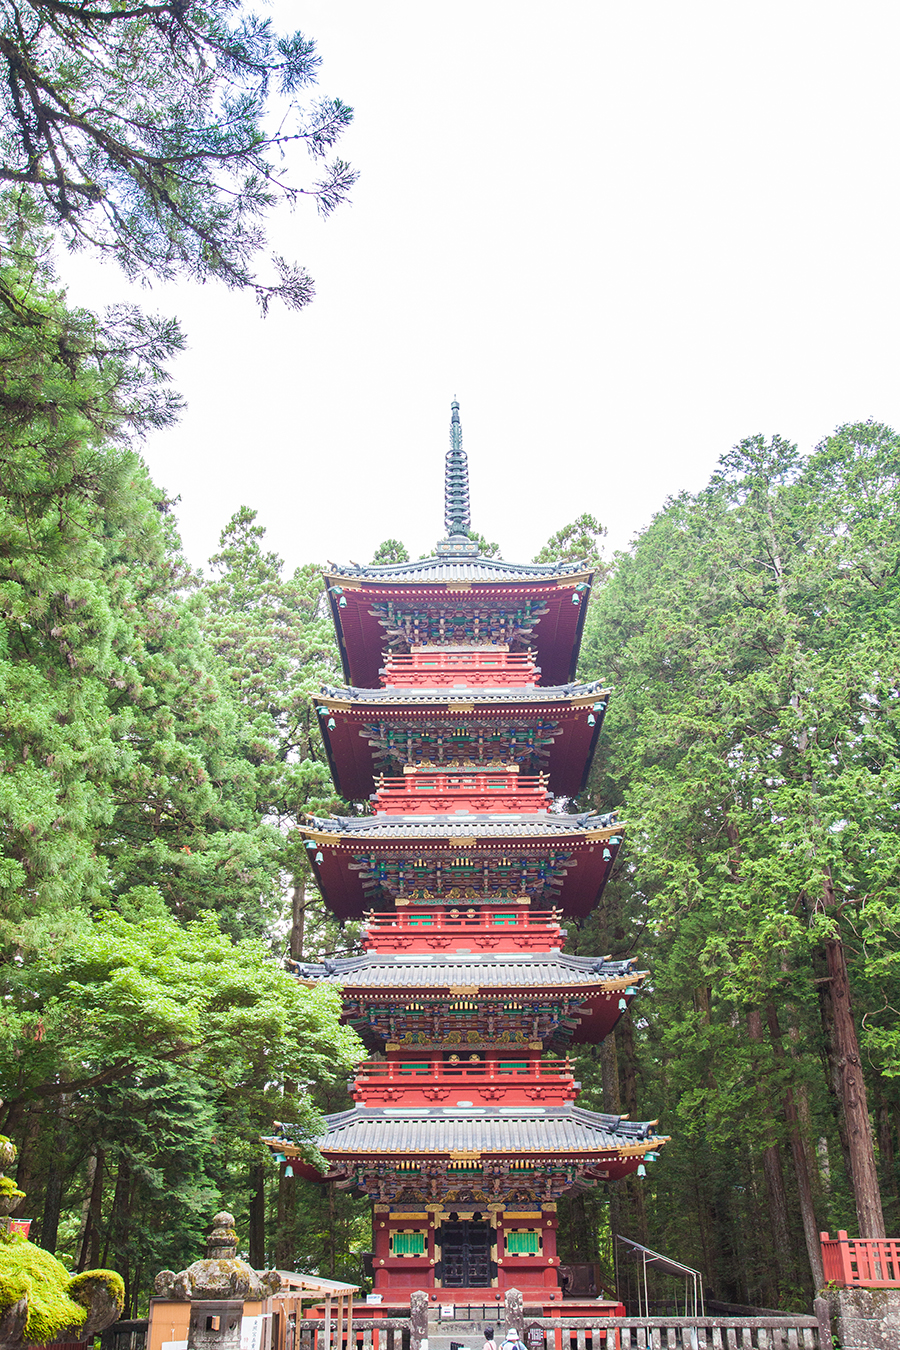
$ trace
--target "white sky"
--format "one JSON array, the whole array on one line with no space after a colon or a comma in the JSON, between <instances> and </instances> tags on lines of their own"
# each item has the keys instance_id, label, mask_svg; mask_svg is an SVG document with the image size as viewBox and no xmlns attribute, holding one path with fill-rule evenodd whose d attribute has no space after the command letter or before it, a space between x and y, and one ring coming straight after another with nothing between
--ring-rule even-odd
<instances>
[{"instance_id":1,"label":"white sky","mask_svg":"<svg viewBox=\"0 0 900 1350\"><path fill-rule=\"evenodd\" d=\"M702 488L721 453L747 434L780 432L807 449L839 423L871 416L898 426L898 131L900 8L896 3L560 0L553 5L529 0L275 0L276 24L315 37L324 62L320 90L353 104L357 118L337 149L362 172L352 204L321 223L309 203L274 222L276 248L307 266L317 281L317 300L303 312L259 317L251 300L211 285L166 287L135 293L144 306L180 315L191 345L174 372L190 407L178 428L153 437L145 451L155 481L181 499L179 518L188 556L198 566L214 551L220 529L238 505L252 505L288 565L327 558L367 562L382 539L397 536L418 556L443 535L442 479L451 397L458 396L470 469L473 525L515 560L529 560L551 533L587 509L609 526L609 547L624 547L671 493ZM127 292L114 267L64 261L71 300L98 306Z\"/></svg>"}]
</instances>

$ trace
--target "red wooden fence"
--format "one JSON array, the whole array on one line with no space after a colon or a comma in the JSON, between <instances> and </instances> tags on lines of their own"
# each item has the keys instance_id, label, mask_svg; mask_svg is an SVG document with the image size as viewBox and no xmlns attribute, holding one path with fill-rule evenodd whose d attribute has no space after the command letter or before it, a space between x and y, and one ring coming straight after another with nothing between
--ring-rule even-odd
<instances>
[{"instance_id":1,"label":"red wooden fence","mask_svg":"<svg viewBox=\"0 0 900 1350\"><path fill-rule=\"evenodd\" d=\"M831 1238L827 1232L820 1233L825 1279L838 1285L886 1288L900 1288L900 1239L850 1239L845 1231L839 1230L837 1238Z\"/></svg>"}]
</instances>

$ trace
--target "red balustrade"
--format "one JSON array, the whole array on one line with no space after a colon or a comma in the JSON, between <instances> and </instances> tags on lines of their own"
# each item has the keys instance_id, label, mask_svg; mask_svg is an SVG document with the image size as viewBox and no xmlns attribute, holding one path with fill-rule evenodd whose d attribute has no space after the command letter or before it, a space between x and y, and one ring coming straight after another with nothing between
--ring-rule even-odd
<instances>
[{"instance_id":1,"label":"red balustrade","mask_svg":"<svg viewBox=\"0 0 900 1350\"><path fill-rule=\"evenodd\" d=\"M358 1067L352 1090L354 1098L372 1107L402 1101L407 1106L464 1101L473 1106L501 1103L511 1105L559 1105L575 1099L579 1086L574 1079L570 1062L566 1059L487 1060L477 1055L467 1057L464 1048L458 1060L402 1060L366 1061Z\"/></svg>"},{"instance_id":2,"label":"red balustrade","mask_svg":"<svg viewBox=\"0 0 900 1350\"><path fill-rule=\"evenodd\" d=\"M561 946L567 932L560 927L561 912L556 910L532 911L524 907L520 909L444 910L440 909L382 914L369 914L362 934L362 944L368 950L379 952L427 952L466 949L476 952L498 950L511 951L545 951Z\"/></svg>"},{"instance_id":3,"label":"red balustrade","mask_svg":"<svg viewBox=\"0 0 900 1350\"><path fill-rule=\"evenodd\" d=\"M376 780L377 791L372 797L376 814L449 814L465 809L474 812L530 812L547 809L551 800L545 775L531 776L521 775L513 770L501 770L496 772L460 773L436 772L417 772L395 777L379 776Z\"/></svg>"},{"instance_id":4,"label":"red balustrade","mask_svg":"<svg viewBox=\"0 0 900 1350\"><path fill-rule=\"evenodd\" d=\"M845 1231L839 1230L836 1238L832 1240L827 1232L820 1233L825 1279L838 1285L886 1288L900 1288L900 1239L877 1239L849 1238Z\"/></svg>"},{"instance_id":5,"label":"red balustrade","mask_svg":"<svg viewBox=\"0 0 900 1350\"><path fill-rule=\"evenodd\" d=\"M532 653L511 653L493 648L457 651L429 648L415 650L408 654L389 654L381 671L382 686L390 688L435 688L534 687L540 674Z\"/></svg>"}]
</instances>

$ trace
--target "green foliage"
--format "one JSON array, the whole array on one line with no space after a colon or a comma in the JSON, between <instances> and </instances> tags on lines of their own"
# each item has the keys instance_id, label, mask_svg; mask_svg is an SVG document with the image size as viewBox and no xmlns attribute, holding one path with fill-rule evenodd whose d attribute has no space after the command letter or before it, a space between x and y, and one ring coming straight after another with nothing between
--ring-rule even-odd
<instances>
[{"instance_id":1,"label":"green foliage","mask_svg":"<svg viewBox=\"0 0 900 1350\"><path fill-rule=\"evenodd\" d=\"M847 1227L849 1180L843 1165L845 1138L832 1070L831 997L821 962L824 941L844 943L870 1083L887 1116L900 1104L893 1083L900 1056L896 943L900 863L895 824L898 777L898 476L900 441L889 428L870 423L838 429L805 462L785 440L751 437L725 457L706 492L672 499L618 564L588 613L583 673L608 677L614 687L591 788L597 800L624 810L629 850L608 896L620 934L633 940L653 974L653 998L634 1005L643 1115L659 1116L673 1139L659 1163L657 1189L648 1203L649 1243L703 1269L709 1284L741 1303L793 1299L809 1272L790 1269L803 1233L788 1234L787 1256L775 1247L760 1159L786 1147L785 1100L790 1090L811 1159L815 1142L830 1171L812 1172L818 1228ZM887 1196L897 1192L888 1152L882 1158ZM750 1039L748 1018L762 1016L762 1041ZM787 1160L788 1212L799 1212Z\"/></svg>"},{"instance_id":2,"label":"green foliage","mask_svg":"<svg viewBox=\"0 0 900 1350\"><path fill-rule=\"evenodd\" d=\"M69 1296L70 1275L56 1258L33 1243L21 1240L0 1243L0 1306L7 1307L27 1293L28 1311L24 1337L30 1342L42 1344L59 1336L65 1330L77 1331L86 1319L87 1309Z\"/></svg>"},{"instance_id":3,"label":"green foliage","mask_svg":"<svg viewBox=\"0 0 900 1350\"><path fill-rule=\"evenodd\" d=\"M222 933L212 914L191 923L180 923L163 911L129 919L110 911L94 921L74 920L56 937L44 927L33 934L34 946L22 939L25 963L0 966L0 985L6 1013L0 1032L0 1093L9 1105L19 1099L87 1092L155 1071L161 1063L186 1065L237 1097L248 1096L273 1112L286 1110L280 1087L286 1077L328 1079L346 1071L359 1047L353 1031L338 1026L339 998L332 987L307 989L272 963L263 946L254 940L234 943ZM313 1135L321 1121L305 1098L290 1105ZM255 1071L265 1061L268 1080L260 1085Z\"/></svg>"},{"instance_id":4,"label":"green foliage","mask_svg":"<svg viewBox=\"0 0 900 1350\"><path fill-rule=\"evenodd\" d=\"M333 629L324 600L320 569L310 563L285 578L281 558L263 550L264 528L256 523L256 513L243 506L231 519L220 537L220 551L209 561L215 575L203 588L201 619L204 635L216 654L219 682L229 688L243 715L245 753L253 768L257 811L280 826L278 865L301 886L312 882L305 848L289 828L307 811L325 811L337 804L311 700L322 684L340 679Z\"/></svg>"},{"instance_id":5,"label":"green foliage","mask_svg":"<svg viewBox=\"0 0 900 1350\"><path fill-rule=\"evenodd\" d=\"M123 1304L136 1315L156 1269L182 1267L200 1255L210 1215L224 1202L247 1223L247 1179L266 1165L259 1138L276 1116L299 1121L311 1142L320 1131L319 1103L344 1105L344 1079L360 1048L341 1026L336 992L305 990L271 960L282 939L285 877L305 880L309 865L288 827L311 802L326 808L334 798L307 695L339 669L317 568L311 565L284 579L280 560L261 551L252 512L239 513L223 537L215 581L206 589L184 563L166 495L154 487L134 446L136 437L172 422L180 405L168 388L166 361L184 345L177 325L119 307L103 318L66 307L38 236L42 210L53 216L53 184L44 183L41 211L24 195L0 203L0 798L0 988L5 1005L0 1040L3 1127L21 1142L17 1183L5 1177L0 1187L14 1202L27 1192L35 1237L82 1269L108 1257L124 1274ZM297 303L302 297L287 271L273 290L250 272L252 223L236 263L236 215L221 211L207 252L191 254L191 231L216 202L209 192L204 201L183 199L185 236L175 242L164 211L150 230L139 200L126 220L114 195L92 204L111 228L98 236L130 269L202 270ZM57 23L90 29L83 55L86 99L103 23L114 47L131 23L131 56L138 61L142 30L153 46L168 13L112 16L62 7ZM49 50L47 10L28 8L22 40L61 70L59 50ZM98 224L76 209L66 219L71 238ZM312 940L337 945L346 939L324 922ZM35 1311L32 1339L57 1328ZM203 11L176 16L175 25L206 23ZM25 1272L5 1282L8 1294L26 1288ZM80 166L102 178L102 156ZM208 89L221 82L222 68L208 67ZM264 64L267 36L252 49ZM103 78L127 78L113 63Z\"/></svg>"},{"instance_id":6,"label":"green foliage","mask_svg":"<svg viewBox=\"0 0 900 1350\"><path fill-rule=\"evenodd\" d=\"M299 33L279 38L270 19L243 12L235 0L213 0L187 7L172 0L136 7L29 0L23 5L0 5L3 129L0 139L0 181L13 187L24 212L37 210L73 246L91 248L117 260L130 277L148 272L164 278L185 274L251 290L264 307L274 295L299 308L313 297L313 284L305 270L274 256L274 280L260 282L252 267L266 240L262 220L274 203L310 195L323 215L345 200L356 175L343 160L324 161L353 114L340 100L323 98L304 105L304 91L316 81L320 61L314 43ZM317 182L299 187L280 162L292 144L304 144L320 170Z\"/></svg>"},{"instance_id":7,"label":"green foliage","mask_svg":"<svg viewBox=\"0 0 900 1350\"><path fill-rule=\"evenodd\" d=\"M601 541L607 531L590 513L583 513L576 520L564 527L553 535L534 558L532 562L549 564L563 562L584 564L586 568L598 571L602 577L608 569L601 556Z\"/></svg>"},{"instance_id":8,"label":"green foliage","mask_svg":"<svg viewBox=\"0 0 900 1350\"><path fill-rule=\"evenodd\" d=\"M175 405L165 397L164 359L182 344L176 328L144 324L143 338L129 321L103 329L91 315L69 311L51 289L50 269L31 250L15 249L0 274L6 304L0 304L1 429L0 434L0 613L0 693L3 733L0 802L5 825L0 840L0 892L7 921L32 910L35 903L61 903L101 893L106 877L94 854L95 833L109 819L113 808L106 777L128 767L127 726L110 718L110 696L118 686L127 689L133 661L127 611L117 610L108 588L109 573L127 560L135 569L163 550L158 495L123 436L170 420Z\"/></svg>"},{"instance_id":9,"label":"green foliage","mask_svg":"<svg viewBox=\"0 0 900 1350\"><path fill-rule=\"evenodd\" d=\"M213 656L200 637L190 592L194 580L182 560L164 496L152 484L126 437L169 420L176 407L165 395L164 359L182 344L176 328L119 318L104 329L91 315L69 311L50 288L52 274L36 255L21 248L1 277L10 301L0 308L3 427L0 433L0 609L5 619L0 644L0 696L2 703L0 878L4 922L13 923L39 909L102 903L142 886L154 886L182 915L231 904L237 930L260 926L262 910L246 910L248 891L264 899L272 889L279 838L256 815L256 774L241 745L238 714L212 672Z\"/></svg>"},{"instance_id":10,"label":"green foliage","mask_svg":"<svg viewBox=\"0 0 900 1350\"><path fill-rule=\"evenodd\" d=\"M501 558L500 549L498 543L489 543L483 535L471 529L468 533L468 538L478 545L478 556L486 558Z\"/></svg>"},{"instance_id":11,"label":"green foliage","mask_svg":"<svg viewBox=\"0 0 900 1350\"><path fill-rule=\"evenodd\" d=\"M398 540L392 538L386 540L379 545L371 561L371 565L389 565L409 562L409 554L405 546Z\"/></svg>"}]
</instances>

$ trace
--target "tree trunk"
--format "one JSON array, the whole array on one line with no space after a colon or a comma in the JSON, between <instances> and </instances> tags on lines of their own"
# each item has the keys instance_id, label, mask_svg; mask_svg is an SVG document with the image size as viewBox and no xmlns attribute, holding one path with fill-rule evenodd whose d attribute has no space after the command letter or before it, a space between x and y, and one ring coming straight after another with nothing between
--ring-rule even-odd
<instances>
[{"instance_id":1,"label":"tree trunk","mask_svg":"<svg viewBox=\"0 0 900 1350\"><path fill-rule=\"evenodd\" d=\"M621 1114L621 1101L617 1057L616 1035L614 1031L605 1038L600 1047L600 1061L602 1088L603 1112L614 1115Z\"/></svg>"},{"instance_id":2,"label":"tree trunk","mask_svg":"<svg viewBox=\"0 0 900 1350\"><path fill-rule=\"evenodd\" d=\"M851 1176L855 1198L860 1237L877 1238L885 1236L885 1231L861 1059L855 1024L853 1019L844 947L839 937L825 943L834 1021L836 1066L839 1076L842 1104L847 1129L851 1166ZM826 907L832 908L834 903L831 880L826 878Z\"/></svg>"},{"instance_id":3,"label":"tree trunk","mask_svg":"<svg viewBox=\"0 0 900 1350\"><path fill-rule=\"evenodd\" d=\"M97 1165L97 1155L93 1151L89 1156L87 1163L85 1186L81 1209L81 1218L77 1246L79 1255L75 1270L79 1272L83 1270L86 1262L86 1244L90 1221L90 1208Z\"/></svg>"},{"instance_id":4,"label":"tree trunk","mask_svg":"<svg viewBox=\"0 0 900 1350\"><path fill-rule=\"evenodd\" d=\"M835 1121L845 1174L852 1187L852 1167L848 1133L842 1105L841 1076L837 1053L833 1003L825 953L823 949L814 949L811 955L818 993L819 1007L827 1072L825 1081L831 1112ZM830 1192L831 1184L830 1172L828 1179L822 1178L823 1190Z\"/></svg>"},{"instance_id":5,"label":"tree trunk","mask_svg":"<svg viewBox=\"0 0 900 1350\"><path fill-rule=\"evenodd\" d=\"M775 1279L775 1287L792 1283L794 1276L794 1255L790 1232L789 1212L785 1188L779 1143L771 1138L771 1117L767 1112L766 1129L770 1142L765 1145L762 1151L762 1162L766 1193L768 1214L781 1280ZM748 1037L754 1045L761 1046L763 1042L763 1029L762 1018L759 1008L750 1008L747 1013ZM763 1085L761 1067L757 1062L757 1082L760 1089Z\"/></svg>"},{"instance_id":6,"label":"tree trunk","mask_svg":"<svg viewBox=\"0 0 900 1350\"><path fill-rule=\"evenodd\" d=\"M130 1229L131 1173L125 1155L120 1155L112 1204L109 1216L101 1264L103 1268L108 1268L110 1248L114 1256L112 1265L123 1277L125 1285L125 1302L127 1307L130 1302L130 1260L128 1256Z\"/></svg>"},{"instance_id":7,"label":"tree trunk","mask_svg":"<svg viewBox=\"0 0 900 1350\"><path fill-rule=\"evenodd\" d=\"M104 1151L98 1148L92 1157L93 1169L89 1166L90 1187L87 1198L84 1230L77 1269L80 1273L89 1266L96 1269L99 1265L100 1231L102 1198L104 1175Z\"/></svg>"},{"instance_id":8,"label":"tree trunk","mask_svg":"<svg viewBox=\"0 0 900 1350\"><path fill-rule=\"evenodd\" d=\"M882 1092L880 1074L875 1079L875 1106L879 1151L884 1176L888 1181L893 1199L897 1200L897 1185L894 1161L893 1123L889 1106Z\"/></svg>"},{"instance_id":9,"label":"tree trunk","mask_svg":"<svg viewBox=\"0 0 900 1350\"><path fill-rule=\"evenodd\" d=\"M294 1253L294 1218L296 1187L295 1182L284 1175L283 1166L279 1174L277 1205L277 1224L275 1246L275 1264L277 1269L288 1270L293 1269Z\"/></svg>"},{"instance_id":10,"label":"tree trunk","mask_svg":"<svg viewBox=\"0 0 900 1350\"><path fill-rule=\"evenodd\" d=\"M329 1269L331 1280L336 1279L337 1259L337 1236L336 1229L337 1225L335 1199L335 1185L334 1181L327 1181L328 1197L328 1213L329 1219L328 1230Z\"/></svg>"},{"instance_id":11,"label":"tree trunk","mask_svg":"<svg viewBox=\"0 0 900 1350\"><path fill-rule=\"evenodd\" d=\"M804 1050L804 1036L801 1031L796 1006L788 1003L785 1008L787 1027L787 1041L790 1058L798 1068L791 1090L798 1117L800 1136L806 1160L806 1166L814 1200L818 1200L822 1187L815 1153L813 1121L809 1085L799 1073L799 1066ZM783 958L781 964L782 970L786 976L792 974L792 967L787 958ZM779 1038L776 1045L776 1052L781 1043ZM774 1005L768 1007L775 1013ZM777 1015L774 1023L778 1027ZM817 1251L821 1250L817 1241Z\"/></svg>"},{"instance_id":12,"label":"tree trunk","mask_svg":"<svg viewBox=\"0 0 900 1350\"><path fill-rule=\"evenodd\" d=\"M290 957L294 960L302 960L303 956L306 898L306 883L305 878L295 877L293 882L292 895L292 919L290 937Z\"/></svg>"},{"instance_id":13,"label":"tree trunk","mask_svg":"<svg viewBox=\"0 0 900 1350\"><path fill-rule=\"evenodd\" d=\"M265 1219L266 1204L265 1185L266 1172L264 1163L253 1164L250 1171L251 1197L249 1212L249 1263L254 1269L263 1270L266 1265L266 1242Z\"/></svg>"},{"instance_id":14,"label":"tree trunk","mask_svg":"<svg viewBox=\"0 0 900 1350\"><path fill-rule=\"evenodd\" d=\"M692 1148L690 1173L694 1194L694 1220L700 1244L703 1279L704 1286L717 1292L719 1285L719 1248L716 1238L716 1218L708 1199L706 1185L708 1177L705 1169L701 1171L701 1165L696 1154L697 1144L695 1139Z\"/></svg>"},{"instance_id":15,"label":"tree trunk","mask_svg":"<svg viewBox=\"0 0 900 1350\"><path fill-rule=\"evenodd\" d=\"M805 1142L793 1086L788 1085L785 1090L784 1108L797 1184L802 1223L814 1290L818 1291L824 1287L825 1281L818 1225L816 1219L808 1154ZM767 1006L767 1020L776 1059L784 1060L784 1051L781 1040L781 1033L775 1006L771 1002Z\"/></svg>"},{"instance_id":16,"label":"tree trunk","mask_svg":"<svg viewBox=\"0 0 900 1350\"><path fill-rule=\"evenodd\" d=\"M62 1095L57 1102L57 1119L54 1134L54 1144L47 1172L40 1244L48 1252L55 1254L57 1243L63 1193L63 1161L66 1151L69 1122L70 1095Z\"/></svg>"},{"instance_id":17,"label":"tree trunk","mask_svg":"<svg viewBox=\"0 0 900 1350\"><path fill-rule=\"evenodd\" d=\"M630 1116L637 1116L637 1059L631 1018L627 1014L622 1017L617 1025L617 1040L622 1049L621 1078L621 1100L625 1110Z\"/></svg>"},{"instance_id":18,"label":"tree trunk","mask_svg":"<svg viewBox=\"0 0 900 1350\"><path fill-rule=\"evenodd\" d=\"M16 1181L17 1186L26 1193L24 1199L20 1200L12 1212L14 1217L23 1217L36 1202L36 1197L30 1194L37 1179L35 1160L43 1113L43 1103L33 1103L27 1110L25 1126L19 1147Z\"/></svg>"},{"instance_id":19,"label":"tree trunk","mask_svg":"<svg viewBox=\"0 0 900 1350\"><path fill-rule=\"evenodd\" d=\"M140 1259L135 1263L135 1269L130 1307L126 1301L125 1307L127 1315L130 1319L137 1319L140 1300L140 1291L141 1281L143 1274L143 1268Z\"/></svg>"}]
</instances>

